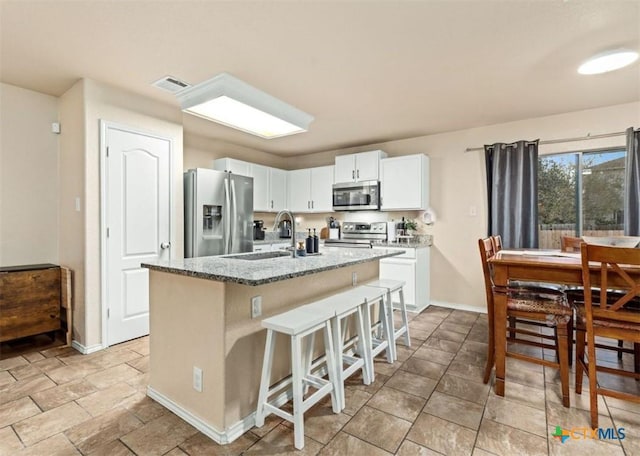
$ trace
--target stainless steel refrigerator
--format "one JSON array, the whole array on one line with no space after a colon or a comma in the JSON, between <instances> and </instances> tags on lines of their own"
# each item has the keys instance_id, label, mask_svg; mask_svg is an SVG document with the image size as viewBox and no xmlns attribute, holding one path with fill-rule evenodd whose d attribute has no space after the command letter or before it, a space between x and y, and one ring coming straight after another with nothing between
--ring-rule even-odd
<instances>
[{"instance_id":1,"label":"stainless steel refrigerator","mask_svg":"<svg viewBox=\"0 0 640 456\"><path fill-rule=\"evenodd\" d=\"M189 170L184 173L184 190L185 258L248 252L253 251L253 182L252 178L210 169L199 168Z\"/></svg>"}]
</instances>

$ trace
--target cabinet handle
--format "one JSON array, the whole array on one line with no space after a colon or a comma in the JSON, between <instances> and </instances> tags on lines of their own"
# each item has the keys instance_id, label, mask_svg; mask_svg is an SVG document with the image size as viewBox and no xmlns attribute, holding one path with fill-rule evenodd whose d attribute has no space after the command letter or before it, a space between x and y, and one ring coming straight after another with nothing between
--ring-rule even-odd
<instances>
[{"instance_id":1,"label":"cabinet handle","mask_svg":"<svg viewBox=\"0 0 640 456\"><path fill-rule=\"evenodd\" d=\"M273 208L273 200L271 200L271 208Z\"/></svg>"},{"instance_id":2,"label":"cabinet handle","mask_svg":"<svg viewBox=\"0 0 640 456\"><path fill-rule=\"evenodd\" d=\"M314 206L314 202L312 199L311 203L311 207L313 210Z\"/></svg>"},{"instance_id":3,"label":"cabinet handle","mask_svg":"<svg viewBox=\"0 0 640 456\"><path fill-rule=\"evenodd\" d=\"M310 207L310 201L308 201L308 210Z\"/></svg>"},{"instance_id":4,"label":"cabinet handle","mask_svg":"<svg viewBox=\"0 0 640 456\"><path fill-rule=\"evenodd\" d=\"M352 179L355 179L355 170L352 170Z\"/></svg>"},{"instance_id":5,"label":"cabinet handle","mask_svg":"<svg viewBox=\"0 0 640 456\"><path fill-rule=\"evenodd\" d=\"M356 173L356 177L359 178L359 168Z\"/></svg>"},{"instance_id":6,"label":"cabinet handle","mask_svg":"<svg viewBox=\"0 0 640 456\"><path fill-rule=\"evenodd\" d=\"M170 248L170 243L168 242L162 242L160 246L162 250Z\"/></svg>"}]
</instances>

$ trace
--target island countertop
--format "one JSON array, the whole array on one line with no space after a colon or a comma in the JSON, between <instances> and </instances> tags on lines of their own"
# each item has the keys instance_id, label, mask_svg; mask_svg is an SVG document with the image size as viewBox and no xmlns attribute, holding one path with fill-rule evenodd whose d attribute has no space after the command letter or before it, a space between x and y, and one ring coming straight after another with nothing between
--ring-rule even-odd
<instances>
[{"instance_id":1,"label":"island countertop","mask_svg":"<svg viewBox=\"0 0 640 456\"><path fill-rule=\"evenodd\" d=\"M289 279L347 266L376 260L401 254L399 250L323 247L319 255L296 258L284 257L255 260L249 260L219 256L213 256L147 263L143 263L142 267L158 271L223 282L229 282L255 286Z\"/></svg>"}]
</instances>

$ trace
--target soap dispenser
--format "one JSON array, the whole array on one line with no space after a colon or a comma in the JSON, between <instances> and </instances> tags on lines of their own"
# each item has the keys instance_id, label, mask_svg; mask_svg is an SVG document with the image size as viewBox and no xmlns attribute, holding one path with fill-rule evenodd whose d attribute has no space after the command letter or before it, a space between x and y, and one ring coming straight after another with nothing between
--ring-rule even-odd
<instances>
[{"instance_id":1,"label":"soap dispenser","mask_svg":"<svg viewBox=\"0 0 640 456\"><path fill-rule=\"evenodd\" d=\"M314 228L313 231L314 232L313 237L313 253L318 253L319 251L319 239L316 233L316 228Z\"/></svg>"},{"instance_id":2,"label":"soap dispenser","mask_svg":"<svg viewBox=\"0 0 640 456\"><path fill-rule=\"evenodd\" d=\"M308 232L308 236L306 239L306 252L310 254L314 253L313 252L313 239L311 234L311 230L309 227Z\"/></svg>"}]
</instances>

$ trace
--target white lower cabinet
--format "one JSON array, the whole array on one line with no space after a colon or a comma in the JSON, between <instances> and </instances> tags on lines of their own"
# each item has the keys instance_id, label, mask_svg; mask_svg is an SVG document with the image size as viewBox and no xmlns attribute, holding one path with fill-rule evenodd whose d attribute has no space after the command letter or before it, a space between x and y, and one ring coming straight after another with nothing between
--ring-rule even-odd
<instances>
[{"instance_id":1,"label":"white lower cabinet","mask_svg":"<svg viewBox=\"0 0 640 456\"><path fill-rule=\"evenodd\" d=\"M389 279L405 281L404 296L406 305L408 310L419 312L430 305L430 298L429 259L430 251L429 247L419 248L399 248L373 247L377 249L402 250L406 251L402 255L381 259L379 275L380 279ZM398 298L394 296L394 302Z\"/></svg>"}]
</instances>

